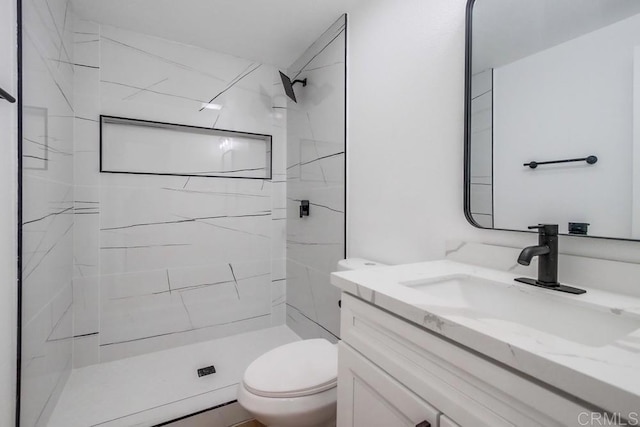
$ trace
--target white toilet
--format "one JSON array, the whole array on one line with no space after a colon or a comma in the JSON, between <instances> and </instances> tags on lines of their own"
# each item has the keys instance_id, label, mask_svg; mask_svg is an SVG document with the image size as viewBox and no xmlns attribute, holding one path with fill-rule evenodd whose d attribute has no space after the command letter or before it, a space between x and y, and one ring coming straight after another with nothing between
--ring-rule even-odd
<instances>
[{"instance_id":1,"label":"white toilet","mask_svg":"<svg viewBox=\"0 0 640 427\"><path fill-rule=\"evenodd\" d=\"M270 427L335 427L337 394L337 374L338 366L337 346L324 339L311 339L296 342L278 347L264 354L254 361L246 370L238 391L238 402L260 422ZM354 258L339 261L338 271L370 268L384 265L367 260Z\"/></svg>"}]
</instances>

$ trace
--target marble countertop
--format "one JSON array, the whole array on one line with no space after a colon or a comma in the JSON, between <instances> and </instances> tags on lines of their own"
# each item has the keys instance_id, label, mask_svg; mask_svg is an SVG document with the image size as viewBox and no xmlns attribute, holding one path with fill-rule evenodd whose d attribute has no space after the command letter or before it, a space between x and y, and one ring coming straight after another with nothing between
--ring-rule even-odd
<instances>
[{"instance_id":1,"label":"marble countertop","mask_svg":"<svg viewBox=\"0 0 640 427\"><path fill-rule=\"evenodd\" d=\"M330 282L338 288L452 340L598 407L626 418L631 414L640 412L640 298L584 287L577 283L565 283L586 289L588 293L577 296L544 289L516 282L514 274L447 260L332 273ZM525 295L527 299L519 298L547 326L539 328L494 318L490 311L475 310L473 300L462 294L439 298L400 283L410 282L452 275L467 275L492 281L497 286L502 286L505 292L513 292ZM582 337L572 336L573 330L581 330L574 314L583 312L594 313L594 327L599 327L598 318L612 321L621 327L610 333L606 330L588 332ZM551 333L548 322L556 319L561 333ZM567 310L557 310L558 303L566 304ZM496 306L502 303L496 299ZM550 307L556 307L552 313Z\"/></svg>"}]
</instances>

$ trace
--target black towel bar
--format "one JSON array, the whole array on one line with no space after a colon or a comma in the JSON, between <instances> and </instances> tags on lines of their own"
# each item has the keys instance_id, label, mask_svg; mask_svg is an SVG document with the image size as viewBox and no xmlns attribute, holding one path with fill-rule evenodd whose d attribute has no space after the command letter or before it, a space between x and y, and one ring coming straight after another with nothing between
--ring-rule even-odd
<instances>
[{"instance_id":1,"label":"black towel bar","mask_svg":"<svg viewBox=\"0 0 640 427\"><path fill-rule=\"evenodd\" d=\"M11 103L15 103L16 101L16 99L4 90L1 87L0 89L0 98L3 99L4 99Z\"/></svg>"},{"instance_id":2,"label":"black towel bar","mask_svg":"<svg viewBox=\"0 0 640 427\"><path fill-rule=\"evenodd\" d=\"M568 159L551 161L537 162L533 161L528 163L524 163L523 166L527 166L533 169L537 168L539 165L554 164L562 163L579 162L584 161L590 165L595 164L598 160L597 156L592 155L587 157L583 158Z\"/></svg>"}]
</instances>

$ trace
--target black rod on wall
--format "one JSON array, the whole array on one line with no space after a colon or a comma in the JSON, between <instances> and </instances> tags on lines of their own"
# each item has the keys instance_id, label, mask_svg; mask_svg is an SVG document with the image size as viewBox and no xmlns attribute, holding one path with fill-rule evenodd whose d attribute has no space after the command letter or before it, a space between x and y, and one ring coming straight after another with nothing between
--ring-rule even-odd
<instances>
[{"instance_id":1,"label":"black rod on wall","mask_svg":"<svg viewBox=\"0 0 640 427\"><path fill-rule=\"evenodd\" d=\"M598 159L596 156L592 155L587 157L581 158L567 159L561 160L547 161L539 162L533 161L528 163L524 163L523 166L533 169L537 168L539 165L554 164L564 163L579 162L585 161L586 163L591 165L597 163Z\"/></svg>"},{"instance_id":2,"label":"black rod on wall","mask_svg":"<svg viewBox=\"0 0 640 427\"><path fill-rule=\"evenodd\" d=\"M16 101L16 99L7 92L1 88L0 89L0 99L4 99L11 103L15 103Z\"/></svg>"}]
</instances>

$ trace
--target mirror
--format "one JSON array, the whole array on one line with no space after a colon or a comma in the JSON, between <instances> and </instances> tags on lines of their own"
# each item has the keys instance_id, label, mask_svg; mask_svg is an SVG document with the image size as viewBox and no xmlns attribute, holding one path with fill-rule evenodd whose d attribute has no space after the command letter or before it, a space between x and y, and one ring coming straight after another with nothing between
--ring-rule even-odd
<instances>
[{"instance_id":1,"label":"mirror","mask_svg":"<svg viewBox=\"0 0 640 427\"><path fill-rule=\"evenodd\" d=\"M467 13L465 168L465 214L473 225L483 228L513 230L526 230L527 226L539 223L557 223L562 234L640 240L640 67L640 1L633 0L469 0Z\"/></svg>"}]
</instances>

